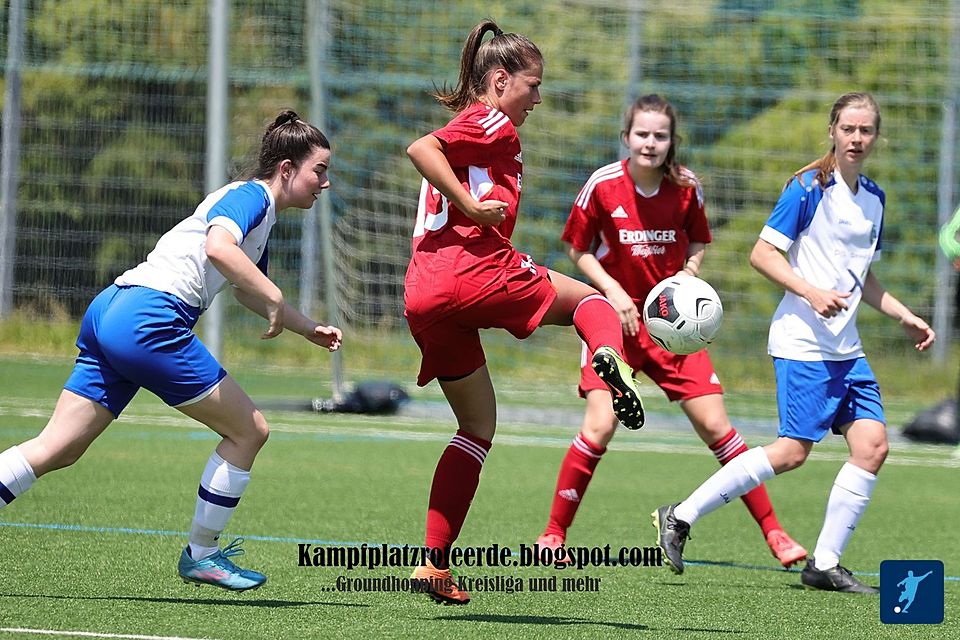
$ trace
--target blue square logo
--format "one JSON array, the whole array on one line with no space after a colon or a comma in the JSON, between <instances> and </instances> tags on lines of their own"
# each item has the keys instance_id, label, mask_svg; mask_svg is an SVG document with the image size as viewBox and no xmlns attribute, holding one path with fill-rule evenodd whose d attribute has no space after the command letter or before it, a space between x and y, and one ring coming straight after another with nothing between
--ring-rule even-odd
<instances>
[{"instance_id":1,"label":"blue square logo","mask_svg":"<svg viewBox=\"0 0 960 640\"><path fill-rule=\"evenodd\" d=\"M883 624L938 624L944 621L944 566L941 560L887 560L880 563L880 619Z\"/></svg>"}]
</instances>

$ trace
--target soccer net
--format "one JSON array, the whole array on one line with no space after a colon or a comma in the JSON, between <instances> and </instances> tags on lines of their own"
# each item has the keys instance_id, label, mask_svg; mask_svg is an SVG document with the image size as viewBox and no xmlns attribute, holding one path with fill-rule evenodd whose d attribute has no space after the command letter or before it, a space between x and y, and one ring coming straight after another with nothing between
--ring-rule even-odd
<instances>
[{"instance_id":1,"label":"soccer net","mask_svg":"<svg viewBox=\"0 0 960 640\"><path fill-rule=\"evenodd\" d=\"M943 126L946 110L956 108L957 78L949 63L958 2L712 2L620 1L516 2L501 11L481 2L424 2L420 0L323 1L328 48L321 53L325 127L334 147L329 198L334 217L337 305L347 340L343 353L347 378L414 379L419 356L402 318L402 279L409 255L419 178L403 151L412 140L442 125L451 116L428 96L433 85L455 84L462 42L475 22L491 13L504 30L526 34L539 45L546 59L542 103L520 131L524 149L524 194L514 244L551 269L573 273L558 238L573 198L593 170L623 155L619 139L623 108L636 95L657 91L675 104L680 117L680 160L702 178L714 237L702 274L720 293L727 313L717 355L765 362L765 329L781 294L748 266L747 255L787 176L827 150L826 122L833 99L849 90L867 90L877 97L883 113L882 141L866 171L888 194L883 259L876 268L882 281L917 312L930 319L938 302L953 291L935 277L939 193L960 199L957 168L939 163L943 149L956 150L957 134ZM207 0L141 0L114 4L83 0L22 0L25 16L14 274L14 314L31 320L77 318L96 292L146 255L160 234L192 211L203 195L208 15ZM308 116L310 88L307 3L262 0L230 3L230 163L238 169L253 158L263 126L279 109L289 106ZM548 329L521 343L497 331L484 336L489 358L507 394L574 389L579 361L578 341L571 329ZM262 322L231 302L224 323L225 365L241 369L271 361L295 363L325 386L330 373L327 359L289 338L261 343ZM288 210L271 237L271 273L293 303L300 297L302 215ZM861 314L861 329L869 351L904 355L910 347L895 324L870 311ZM0 52L7 56L9 2L0 9ZM321 293L314 312L321 321L332 316ZM318 266L317 293L324 275L319 256L306 256Z\"/></svg>"}]
</instances>

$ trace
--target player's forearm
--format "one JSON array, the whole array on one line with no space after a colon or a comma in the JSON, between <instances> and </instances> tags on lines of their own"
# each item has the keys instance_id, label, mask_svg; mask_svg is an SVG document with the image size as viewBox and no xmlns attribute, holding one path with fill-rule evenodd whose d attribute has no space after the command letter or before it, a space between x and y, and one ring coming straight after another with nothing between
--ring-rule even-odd
<instances>
[{"instance_id":1,"label":"player's forearm","mask_svg":"<svg viewBox=\"0 0 960 640\"><path fill-rule=\"evenodd\" d=\"M211 262L226 279L239 289L263 301L278 304L283 300L282 292L246 255L236 244L213 238L214 232L209 233L206 249L207 255Z\"/></svg>"},{"instance_id":2,"label":"player's forearm","mask_svg":"<svg viewBox=\"0 0 960 640\"><path fill-rule=\"evenodd\" d=\"M284 321L284 328L302 335L306 335L313 332L318 323L307 317L298 310L285 302L283 315ZM234 294L236 299L245 307L265 319L269 319L264 301L256 296L235 287Z\"/></svg>"},{"instance_id":3,"label":"player's forearm","mask_svg":"<svg viewBox=\"0 0 960 640\"><path fill-rule=\"evenodd\" d=\"M701 242L693 242L688 247L687 256L682 270L693 276L698 276L705 256L706 244Z\"/></svg>"},{"instance_id":4,"label":"player's forearm","mask_svg":"<svg viewBox=\"0 0 960 640\"><path fill-rule=\"evenodd\" d=\"M915 314L905 305L887 291L872 272L871 270L863 282L863 301L883 314L900 322L912 318Z\"/></svg>"},{"instance_id":5,"label":"player's forearm","mask_svg":"<svg viewBox=\"0 0 960 640\"><path fill-rule=\"evenodd\" d=\"M582 252L568 245L568 249L567 254L573 263L593 284L599 291L605 292L611 288L620 286L618 281L609 275L594 255L588 252Z\"/></svg>"},{"instance_id":6,"label":"player's forearm","mask_svg":"<svg viewBox=\"0 0 960 640\"><path fill-rule=\"evenodd\" d=\"M267 319L266 305L264 301L255 296L236 287L233 287L232 290L235 298L241 305L265 319Z\"/></svg>"},{"instance_id":7,"label":"player's forearm","mask_svg":"<svg viewBox=\"0 0 960 640\"><path fill-rule=\"evenodd\" d=\"M286 303L284 310L284 326L288 329L303 336L313 333L318 323L303 314L297 309Z\"/></svg>"},{"instance_id":8,"label":"player's forearm","mask_svg":"<svg viewBox=\"0 0 960 640\"><path fill-rule=\"evenodd\" d=\"M802 278L796 275L787 261L777 248L764 240L758 239L750 255L750 263L752 267L776 285L801 297L806 298L812 285Z\"/></svg>"},{"instance_id":9,"label":"player's forearm","mask_svg":"<svg viewBox=\"0 0 960 640\"><path fill-rule=\"evenodd\" d=\"M443 148L439 140L434 135L427 135L413 142L407 149L407 155L418 171L426 180L461 211L466 212L470 211L470 195L464 188L455 174L443 152Z\"/></svg>"}]
</instances>

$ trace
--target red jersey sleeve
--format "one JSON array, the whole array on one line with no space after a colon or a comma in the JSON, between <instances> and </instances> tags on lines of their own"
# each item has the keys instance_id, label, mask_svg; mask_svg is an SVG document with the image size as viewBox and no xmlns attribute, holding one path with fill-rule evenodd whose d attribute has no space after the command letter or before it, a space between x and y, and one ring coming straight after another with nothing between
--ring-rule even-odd
<instances>
[{"instance_id":1,"label":"red jersey sleeve","mask_svg":"<svg viewBox=\"0 0 960 640\"><path fill-rule=\"evenodd\" d=\"M561 236L561 240L568 243L576 250L582 252L589 252L594 249L600 235L600 216L596 209L597 205L595 196L596 190L591 193L589 199L584 200L588 185L584 185L574 202Z\"/></svg>"},{"instance_id":2,"label":"red jersey sleeve","mask_svg":"<svg viewBox=\"0 0 960 640\"><path fill-rule=\"evenodd\" d=\"M684 169L685 176L694 181L695 185L687 188L686 198L687 202L684 227L688 237L689 242L698 242L708 244L712 241L712 237L705 211L702 187L696 176L688 170Z\"/></svg>"},{"instance_id":3,"label":"red jersey sleeve","mask_svg":"<svg viewBox=\"0 0 960 640\"><path fill-rule=\"evenodd\" d=\"M492 159L509 153L513 145L519 145L519 141L514 127L507 116L497 111L483 108L472 107L464 111L446 125L432 133L444 144L446 158L452 167L489 166Z\"/></svg>"}]
</instances>

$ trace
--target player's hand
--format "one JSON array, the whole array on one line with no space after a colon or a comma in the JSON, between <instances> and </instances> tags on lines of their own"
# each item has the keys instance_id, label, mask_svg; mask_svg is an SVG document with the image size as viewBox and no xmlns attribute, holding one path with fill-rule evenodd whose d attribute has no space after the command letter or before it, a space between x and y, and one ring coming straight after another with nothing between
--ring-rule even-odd
<instances>
[{"instance_id":1,"label":"player's hand","mask_svg":"<svg viewBox=\"0 0 960 640\"><path fill-rule=\"evenodd\" d=\"M470 211L463 211L466 215L479 224L483 226L497 226L505 220L508 203L497 200L487 200L480 202L473 202Z\"/></svg>"},{"instance_id":2,"label":"player's hand","mask_svg":"<svg viewBox=\"0 0 960 640\"><path fill-rule=\"evenodd\" d=\"M623 331L630 336L636 336L639 330L639 319L640 315L636 306L630 295L619 285L609 287L603 293L617 312Z\"/></svg>"},{"instance_id":3,"label":"player's hand","mask_svg":"<svg viewBox=\"0 0 960 640\"><path fill-rule=\"evenodd\" d=\"M900 319L900 323L908 337L915 342L915 348L919 351L923 351L930 347L936 339L935 333L929 325L924 320L913 314L910 314Z\"/></svg>"},{"instance_id":4,"label":"player's hand","mask_svg":"<svg viewBox=\"0 0 960 640\"><path fill-rule=\"evenodd\" d=\"M822 316L826 318L832 318L842 311L847 309L848 305L845 300L852 294L849 292L841 292L834 290L827 290L815 288L811 288L805 297L815 311Z\"/></svg>"},{"instance_id":5,"label":"player's hand","mask_svg":"<svg viewBox=\"0 0 960 640\"><path fill-rule=\"evenodd\" d=\"M305 338L316 345L327 348L331 352L338 350L342 343L342 331L338 328L334 326L326 326L318 325L313 328L313 331L304 335Z\"/></svg>"},{"instance_id":6,"label":"player's hand","mask_svg":"<svg viewBox=\"0 0 960 640\"><path fill-rule=\"evenodd\" d=\"M261 339L270 339L275 337L282 333L284 326L284 312L285 304L281 295L279 301L275 300L267 300L265 307L265 314L269 324L267 330L261 335Z\"/></svg>"}]
</instances>

